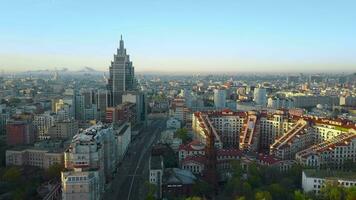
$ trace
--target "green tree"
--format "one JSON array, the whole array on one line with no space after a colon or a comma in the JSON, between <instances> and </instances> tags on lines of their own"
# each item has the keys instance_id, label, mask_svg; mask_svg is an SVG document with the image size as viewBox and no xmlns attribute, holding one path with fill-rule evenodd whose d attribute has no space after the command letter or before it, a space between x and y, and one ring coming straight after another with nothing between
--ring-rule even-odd
<instances>
[{"instance_id":1,"label":"green tree","mask_svg":"<svg viewBox=\"0 0 356 200\"><path fill-rule=\"evenodd\" d=\"M272 200L272 196L271 195L268 191L258 191L260 192L256 192L255 196L255 200Z\"/></svg>"},{"instance_id":2,"label":"green tree","mask_svg":"<svg viewBox=\"0 0 356 200\"><path fill-rule=\"evenodd\" d=\"M272 196L274 200L283 200L288 198L288 191L283 187L279 184L277 183L273 183L275 184L272 184L268 186L268 190Z\"/></svg>"},{"instance_id":3,"label":"green tree","mask_svg":"<svg viewBox=\"0 0 356 200\"><path fill-rule=\"evenodd\" d=\"M354 186L355 187L351 187L347 189L346 190L346 200L355 200L356 198L356 187Z\"/></svg>"},{"instance_id":4,"label":"green tree","mask_svg":"<svg viewBox=\"0 0 356 200\"><path fill-rule=\"evenodd\" d=\"M164 166L167 168L171 168L178 167L178 156L174 151L169 145L166 145L168 150L164 152L163 156Z\"/></svg>"},{"instance_id":5,"label":"green tree","mask_svg":"<svg viewBox=\"0 0 356 200\"><path fill-rule=\"evenodd\" d=\"M194 195L199 196L205 196L211 194L211 193L213 190L213 189L209 184L204 181L200 181L200 180L198 181L193 185L192 190Z\"/></svg>"},{"instance_id":6,"label":"green tree","mask_svg":"<svg viewBox=\"0 0 356 200\"><path fill-rule=\"evenodd\" d=\"M61 173L61 172L64 168L64 166L62 164L56 163L52 165L47 169L46 173L49 179L60 179Z\"/></svg>"},{"instance_id":7,"label":"green tree","mask_svg":"<svg viewBox=\"0 0 356 200\"><path fill-rule=\"evenodd\" d=\"M155 199L155 194L157 190L157 189L156 185L153 184L148 182L147 180L145 183L145 186L147 190L147 194L145 199L148 200L155 200L156 198Z\"/></svg>"},{"instance_id":8,"label":"green tree","mask_svg":"<svg viewBox=\"0 0 356 200\"><path fill-rule=\"evenodd\" d=\"M16 167L9 167L11 168L7 169L3 175L3 180L10 182L18 182L20 179L21 174L20 170Z\"/></svg>"},{"instance_id":9,"label":"green tree","mask_svg":"<svg viewBox=\"0 0 356 200\"><path fill-rule=\"evenodd\" d=\"M337 200L344 199L345 195L345 193L344 189L336 184L329 183L327 184L326 184L324 188L322 188L320 192L321 192L320 195L323 199L328 200Z\"/></svg>"},{"instance_id":10,"label":"green tree","mask_svg":"<svg viewBox=\"0 0 356 200\"><path fill-rule=\"evenodd\" d=\"M242 194L243 196L249 198L247 199L251 199L252 196L253 198L253 191L251 186L248 182L244 182L242 185Z\"/></svg>"},{"instance_id":11,"label":"green tree","mask_svg":"<svg viewBox=\"0 0 356 200\"><path fill-rule=\"evenodd\" d=\"M299 190L295 190L297 191L294 191L294 200L310 200L312 199L308 198L308 196Z\"/></svg>"},{"instance_id":12,"label":"green tree","mask_svg":"<svg viewBox=\"0 0 356 200\"><path fill-rule=\"evenodd\" d=\"M181 141L184 143L186 143L191 141L191 139L188 134L188 130L185 128L181 128L177 130L176 133L176 137L177 137L183 140Z\"/></svg>"},{"instance_id":13,"label":"green tree","mask_svg":"<svg viewBox=\"0 0 356 200\"><path fill-rule=\"evenodd\" d=\"M193 196L194 197L189 197L185 199L187 200L202 200L202 198L201 197Z\"/></svg>"}]
</instances>

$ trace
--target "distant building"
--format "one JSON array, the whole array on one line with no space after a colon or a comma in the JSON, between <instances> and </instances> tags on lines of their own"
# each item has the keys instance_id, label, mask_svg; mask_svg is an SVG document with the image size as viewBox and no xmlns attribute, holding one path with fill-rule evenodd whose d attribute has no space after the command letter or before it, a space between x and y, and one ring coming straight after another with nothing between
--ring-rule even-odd
<instances>
[{"instance_id":1,"label":"distant building","mask_svg":"<svg viewBox=\"0 0 356 200\"><path fill-rule=\"evenodd\" d=\"M96 95L97 99L97 106L98 120L103 121L105 121L106 115L106 109L108 106L108 97L109 99L108 91L106 90L98 90Z\"/></svg>"},{"instance_id":2,"label":"distant building","mask_svg":"<svg viewBox=\"0 0 356 200\"><path fill-rule=\"evenodd\" d=\"M172 101L171 106L169 112L170 116L178 120L182 123L184 123L186 119L186 111L185 113L186 108L185 101L186 100L177 98Z\"/></svg>"},{"instance_id":3,"label":"distant building","mask_svg":"<svg viewBox=\"0 0 356 200\"><path fill-rule=\"evenodd\" d=\"M34 142L35 138L35 134L33 130L32 124L29 121L9 120L8 119L6 127L7 143L9 145L15 145L30 144Z\"/></svg>"},{"instance_id":4,"label":"distant building","mask_svg":"<svg viewBox=\"0 0 356 200\"><path fill-rule=\"evenodd\" d=\"M227 107L226 106L226 90L220 89L215 89L214 92L214 104L215 108L219 109Z\"/></svg>"},{"instance_id":5,"label":"distant building","mask_svg":"<svg viewBox=\"0 0 356 200\"><path fill-rule=\"evenodd\" d=\"M342 106L356 106L356 97L352 96L348 95L350 96L342 96L340 97L340 101L339 105Z\"/></svg>"},{"instance_id":6,"label":"distant building","mask_svg":"<svg viewBox=\"0 0 356 200\"><path fill-rule=\"evenodd\" d=\"M268 99L267 107L270 108L278 109L282 108L289 109L294 108L294 103L292 99L287 98L271 97L269 98Z\"/></svg>"},{"instance_id":7,"label":"distant building","mask_svg":"<svg viewBox=\"0 0 356 200\"><path fill-rule=\"evenodd\" d=\"M38 139L42 140L44 139L48 139L48 132L51 126L53 126L55 122L55 120L54 116L49 113L44 113L46 114L35 115L33 121L33 123L34 129L38 138Z\"/></svg>"},{"instance_id":8,"label":"distant building","mask_svg":"<svg viewBox=\"0 0 356 200\"><path fill-rule=\"evenodd\" d=\"M169 129L177 129L181 128L181 122L174 118L171 118L167 120L166 124L166 128Z\"/></svg>"},{"instance_id":9,"label":"distant building","mask_svg":"<svg viewBox=\"0 0 356 200\"><path fill-rule=\"evenodd\" d=\"M136 125L138 120L137 119L137 110L136 112L137 107L135 103L127 102L123 102L125 103L120 104L115 107L108 107L106 110L106 117L105 121L108 123L125 121L128 122L130 122L132 126Z\"/></svg>"},{"instance_id":10,"label":"distant building","mask_svg":"<svg viewBox=\"0 0 356 200\"><path fill-rule=\"evenodd\" d=\"M72 120L57 121L54 125L49 128L47 137L51 139L67 139L71 138L76 134L77 134L79 127L78 128L78 123L77 121L72 119Z\"/></svg>"},{"instance_id":11,"label":"distant building","mask_svg":"<svg viewBox=\"0 0 356 200\"><path fill-rule=\"evenodd\" d=\"M130 57L127 53L124 47L124 42L121 35L119 50L118 48L117 52L114 56L114 60L113 60L109 69L110 75L107 86L110 93L111 98L109 101L109 106L114 107L122 103L122 96L125 91L130 91L135 90L134 68L132 62L130 61Z\"/></svg>"},{"instance_id":12,"label":"distant building","mask_svg":"<svg viewBox=\"0 0 356 200\"><path fill-rule=\"evenodd\" d=\"M19 147L14 149L6 150L6 166L10 166L14 165L19 166L34 166L39 167L44 169L48 169L51 165L58 164L62 165L64 164L63 153L64 149L59 149L55 151L50 150L41 148L27 147Z\"/></svg>"},{"instance_id":13,"label":"distant building","mask_svg":"<svg viewBox=\"0 0 356 200\"><path fill-rule=\"evenodd\" d=\"M294 103L294 107L299 108L306 108L317 107L315 106L319 104L323 105L332 106L339 105L340 101L338 96L329 96L311 95L292 95L291 98L292 99Z\"/></svg>"},{"instance_id":14,"label":"distant building","mask_svg":"<svg viewBox=\"0 0 356 200\"><path fill-rule=\"evenodd\" d=\"M137 123L141 123L146 124L147 118L147 100L146 95L144 92L132 91L128 91L123 94L122 95L122 102L127 102L134 103L136 106L136 117Z\"/></svg>"},{"instance_id":15,"label":"distant building","mask_svg":"<svg viewBox=\"0 0 356 200\"><path fill-rule=\"evenodd\" d=\"M114 123L113 126L115 132L115 136L117 141L117 155L120 163L122 161L128 149L129 145L131 142L131 135L132 135L131 131L131 127L130 123L125 122L127 123L122 123L120 124Z\"/></svg>"},{"instance_id":16,"label":"distant building","mask_svg":"<svg viewBox=\"0 0 356 200\"><path fill-rule=\"evenodd\" d=\"M158 155L152 155L149 160L149 182L157 186L156 197L158 198L162 198L162 185L163 173L164 169L163 160L162 156Z\"/></svg>"},{"instance_id":17,"label":"distant building","mask_svg":"<svg viewBox=\"0 0 356 200\"><path fill-rule=\"evenodd\" d=\"M338 135L333 138L320 143L314 145L297 153L296 156L296 160L301 164L305 166L321 168L329 167L332 168L342 168L343 164L349 161L355 164L356 160L356 132L354 129L350 129L350 133L346 133Z\"/></svg>"},{"instance_id":18,"label":"distant building","mask_svg":"<svg viewBox=\"0 0 356 200\"><path fill-rule=\"evenodd\" d=\"M290 159L294 159L296 153L304 149L309 147L314 144L315 140L315 135L314 131L310 125L308 121L302 120L300 120L296 122L296 124L281 137L276 140L275 141L270 147L270 154L276 156L277 158L286 160Z\"/></svg>"},{"instance_id":19,"label":"distant building","mask_svg":"<svg viewBox=\"0 0 356 200\"><path fill-rule=\"evenodd\" d=\"M196 183L197 179L190 171L176 168L168 168L164 170L164 174L162 184L162 197L165 198L170 198L182 196L184 197L187 196L191 196L193 193L193 185Z\"/></svg>"},{"instance_id":20,"label":"distant building","mask_svg":"<svg viewBox=\"0 0 356 200\"><path fill-rule=\"evenodd\" d=\"M254 91L254 101L257 105L266 106L267 104L267 90L264 88L255 88Z\"/></svg>"},{"instance_id":21,"label":"distant building","mask_svg":"<svg viewBox=\"0 0 356 200\"><path fill-rule=\"evenodd\" d=\"M304 192L312 192L315 194L319 194L321 189L327 184L337 185L343 187L349 187L356 186L356 176L354 172L345 172L329 170L320 170L310 169L308 170L304 170L302 173L302 187Z\"/></svg>"}]
</instances>

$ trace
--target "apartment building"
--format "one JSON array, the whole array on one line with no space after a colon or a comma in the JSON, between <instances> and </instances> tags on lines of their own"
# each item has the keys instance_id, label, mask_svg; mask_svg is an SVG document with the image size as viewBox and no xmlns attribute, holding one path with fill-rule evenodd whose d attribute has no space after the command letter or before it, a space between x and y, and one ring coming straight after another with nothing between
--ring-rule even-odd
<instances>
[{"instance_id":1,"label":"apartment building","mask_svg":"<svg viewBox=\"0 0 356 200\"><path fill-rule=\"evenodd\" d=\"M308 148L297 153L295 157L296 160L303 165L306 166L321 168L328 167L341 168L343 164L347 161L356 162L356 133L355 129L351 129L348 133L341 134L331 139L325 141L321 143L316 144Z\"/></svg>"},{"instance_id":2,"label":"apartment building","mask_svg":"<svg viewBox=\"0 0 356 200\"><path fill-rule=\"evenodd\" d=\"M79 126L77 121L73 119L69 120L67 120L59 121L55 122L55 124L49 128L46 138L47 137L51 139L67 139L71 138L76 134L77 134L79 127L77 126Z\"/></svg>"},{"instance_id":3,"label":"apartment building","mask_svg":"<svg viewBox=\"0 0 356 200\"><path fill-rule=\"evenodd\" d=\"M112 127L99 123L99 124L90 127L75 135L72 140L71 144L64 154L65 166L66 170L62 172L61 176L62 190L62 197L64 200L69 199L100 199L104 190L106 180L109 179L117 163L117 151L116 142L113 129Z\"/></svg>"},{"instance_id":4,"label":"apartment building","mask_svg":"<svg viewBox=\"0 0 356 200\"><path fill-rule=\"evenodd\" d=\"M315 136L314 132L310 125L310 122L302 119L299 119L294 125L287 133L282 136L275 141L270 147L270 154L280 159L286 160L290 159L294 159L294 157L297 152L309 147L313 144L314 144Z\"/></svg>"},{"instance_id":5,"label":"apartment building","mask_svg":"<svg viewBox=\"0 0 356 200\"><path fill-rule=\"evenodd\" d=\"M355 173L351 172L344 172L328 170L320 170L311 169L307 170L302 171L302 187L304 192L312 192L316 194L320 194L320 190L327 184L337 185L343 187L349 187L356 186L356 178Z\"/></svg>"},{"instance_id":6,"label":"apartment building","mask_svg":"<svg viewBox=\"0 0 356 200\"><path fill-rule=\"evenodd\" d=\"M51 166L55 164L64 164L63 151L59 150L56 151L45 149L30 147L18 147L10 150L6 150L6 166L13 166L11 165L19 166L32 166L39 167L44 169L48 169Z\"/></svg>"}]
</instances>

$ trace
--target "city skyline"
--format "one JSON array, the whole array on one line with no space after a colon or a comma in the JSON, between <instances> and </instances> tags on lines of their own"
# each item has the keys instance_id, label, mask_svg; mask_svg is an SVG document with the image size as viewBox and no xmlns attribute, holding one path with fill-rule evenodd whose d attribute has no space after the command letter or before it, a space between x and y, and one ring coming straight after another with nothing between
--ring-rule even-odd
<instances>
[{"instance_id":1,"label":"city skyline","mask_svg":"<svg viewBox=\"0 0 356 200\"><path fill-rule=\"evenodd\" d=\"M78 70L86 66L102 71L107 71L115 49L119 46L120 33L124 37L130 54L135 62L137 72L229 72L353 72L356 65L356 59L354 55L356 51L354 36L356 32L355 14L352 10L356 5L353 1L334 2L326 1L300 2L296 3L280 1L253 3L239 1L209 2L163 2L159 1L147 2L119 2L91 3L63 1L16 1L3 3L4 10L0 13L1 23L0 71L10 72L47 69L51 70L65 68ZM119 7L127 8L116 12Z\"/></svg>"}]
</instances>

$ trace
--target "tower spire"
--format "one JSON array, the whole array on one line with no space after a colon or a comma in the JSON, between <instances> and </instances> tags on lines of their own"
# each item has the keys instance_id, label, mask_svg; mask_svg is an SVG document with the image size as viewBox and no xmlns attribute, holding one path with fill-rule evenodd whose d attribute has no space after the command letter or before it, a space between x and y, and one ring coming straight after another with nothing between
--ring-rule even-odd
<instances>
[{"instance_id":1,"label":"tower spire","mask_svg":"<svg viewBox=\"0 0 356 200\"><path fill-rule=\"evenodd\" d=\"M124 48L124 42L122 38L122 34L121 33L120 40L120 49L123 50Z\"/></svg>"}]
</instances>

